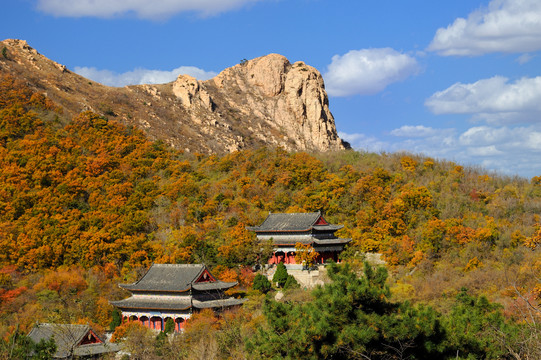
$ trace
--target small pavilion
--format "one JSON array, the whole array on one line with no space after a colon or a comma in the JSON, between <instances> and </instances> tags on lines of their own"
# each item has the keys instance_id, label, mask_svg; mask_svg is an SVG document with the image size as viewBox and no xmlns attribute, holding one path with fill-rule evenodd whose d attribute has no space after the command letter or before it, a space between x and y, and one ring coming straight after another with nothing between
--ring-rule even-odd
<instances>
[{"instance_id":1,"label":"small pavilion","mask_svg":"<svg viewBox=\"0 0 541 360\"><path fill-rule=\"evenodd\" d=\"M333 225L328 223L320 212L312 213L270 213L261 225L252 227L247 227L247 229L255 232L259 241L271 241L274 247L273 256L269 259L268 264L275 264L282 263L287 264L295 264L296 244L309 245L318 253L315 263L322 264L329 259L339 263L339 254L344 250L344 246L352 240L346 239L336 237L335 232L343 227L343 225Z\"/></svg>"},{"instance_id":2,"label":"small pavilion","mask_svg":"<svg viewBox=\"0 0 541 360\"><path fill-rule=\"evenodd\" d=\"M175 322L175 331L182 331L191 314L201 309L210 308L216 311L222 311L226 309L241 305L243 301L225 295L224 291L237 285L237 282L225 282L217 280L210 272L206 266L201 264L153 264L140 280L132 284L120 284L119 286L131 292L131 297L118 301L109 302L120 309L124 321L138 321L148 328L163 331L168 318Z\"/></svg>"}]
</instances>

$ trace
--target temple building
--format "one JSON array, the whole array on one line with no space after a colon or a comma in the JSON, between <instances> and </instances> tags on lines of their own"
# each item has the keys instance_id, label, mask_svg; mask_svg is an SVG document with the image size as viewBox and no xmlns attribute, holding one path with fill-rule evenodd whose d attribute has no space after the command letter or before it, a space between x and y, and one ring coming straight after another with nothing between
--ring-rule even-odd
<instances>
[{"instance_id":1,"label":"temple building","mask_svg":"<svg viewBox=\"0 0 541 360\"><path fill-rule=\"evenodd\" d=\"M255 232L259 241L267 241L271 240L274 247L273 255L268 262L270 264L276 264L280 263L289 264L296 264L295 256L296 252L296 244L310 245L318 254L315 263L322 264L329 260L339 262L339 255L343 250L345 245L351 241L351 239L336 238L335 232L343 227L343 225L333 225L328 223L320 212L314 213L270 213L261 225L253 227L247 227L247 229Z\"/></svg>"},{"instance_id":2,"label":"temple building","mask_svg":"<svg viewBox=\"0 0 541 360\"><path fill-rule=\"evenodd\" d=\"M237 282L223 282L218 280L213 276L205 265L199 264L188 265L184 264L153 264L143 277L134 284L122 284L118 286L131 292L132 296L122 300L109 302L121 310L123 321L138 321L148 328L159 330L165 330L165 323L171 318L174 322L176 332L181 331L192 313L201 309L210 308L216 311L220 311L241 305L243 301L225 295L224 291L237 285Z\"/></svg>"},{"instance_id":3,"label":"temple building","mask_svg":"<svg viewBox=\"0 0 541 360\"><path fill-rule=\"evenodd\" d=\"M56 359L101 359L105 355L118 352L121 348L117 344L105 342L93 331L89 325L63 324L37 323L27 336L36 344L43 340L47 341L53 338L56 346L56 350L52 357Z\"/></svg>"}]
</instances>

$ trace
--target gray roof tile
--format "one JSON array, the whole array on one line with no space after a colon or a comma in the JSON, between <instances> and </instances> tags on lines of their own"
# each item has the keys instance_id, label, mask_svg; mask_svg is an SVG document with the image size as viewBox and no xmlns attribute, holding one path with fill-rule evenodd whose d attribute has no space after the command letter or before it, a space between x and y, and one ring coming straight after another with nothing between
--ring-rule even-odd
<instances>
[{"instance_id":1,"label":"gray roof tile","mask_svg":"<svg viewBox=\"0 0 541 360\"><path fill-rule=\"evenodd\" d=\"M245 300L238 299L234 298L230 297L232 298L214 300L204 301L193 300L193 306L200 309L207 308L214 308L229 307L243 304Z\"/></svg>"},{"instance_id":2,"label":"gray roof tile","mask_svg":"<svg viewBox=\"0 0 541 360\"><path fill-rule=\"evenodd\" d=\"M92 356L109 353L113 352L117 352L121 350L121 348L118 344L112 343L102 343L98 344L88 344L79 346L74 349L73 355L78 356Z\"/></svg>"},{"instance_id":3,"label":"gray roof tile","mask_svg":"<svg viewBox=\"0 0 541 360\"><path fill-rule=\"evenodd\" d=\"M313 213L270 213L261 225L252 227L247 227L247 229L258 232L281 231L307 231L311 229L326 231L335 231L343 227L342 225L333 225L329 224L325 225L315 225L319 218L323 215L319 212Z\"/></svg>"},{"instance_id":4,"label":"gray roof tile","mask_svg":"<svg viewBox=\"0 0 541 360\"><path fill-rule=\"evenodd\" d=\"M235 286L236 282L231 283L219 281L213 281L193 284L199 277L207 269L205 265L199 264L153 264L142 278L134 284L121 284L120 286L130 291L146 291L169 292L181 292L189 290L192 288L196 289L204 284L203 288L206 290L215 290L226 289Z\"/></svg>"},{"instance_id":5,"label":"gray roof tile","mask_svg":"<svg viewBox=\"0 0 541 360\"><path fill-rule=\"evenodd\" d=\"M79 348L83 347L88 349L92 348L92 351L96 354L115 351L118 351L117 347L112 344L113 346L106 347L104 343L87 345L79 345L83 339L91 330L90 325L63 324L38 323L30 332L28 335L36 344L41 340L49 340L52 336L54 338L57 349L54 355L55 358L64 358L69 357L71 353L75 354Z\"/></svg>"}]
</instances>

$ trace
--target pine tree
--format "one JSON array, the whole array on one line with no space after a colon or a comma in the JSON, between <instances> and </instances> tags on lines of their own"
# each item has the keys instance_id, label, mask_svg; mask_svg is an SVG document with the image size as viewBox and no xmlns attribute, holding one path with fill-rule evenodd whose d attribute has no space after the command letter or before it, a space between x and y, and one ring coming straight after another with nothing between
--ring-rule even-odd
<instances>
[{"instance_id":1,"label":"pine tree","mask_svg":"<svg viewBox=\"0 0 541 360\"><path fill-rule=\"evenodd\" d=\"M286 290L293 289L301 287L300 286L300 285L297 281L294 276L288 274L287 279L283 287L285 291Z\"/></svg>"},{"instance_id":2,"label":"pine tree","mask_svg":"<svg viewBox=\"0 0 541 360\"><path fill-rule=\"evenodd\" d=\"M110 324L110 330L113 331L115 330L117 326L119 326L122 322L121 315L120 311L116 308L114 308L112 314L112 320Z\"/></svg>"},{"instance_id":3,"label":"pine tree","mask_svg":"<svg viewBox=\"0 0 541 360\"><path fill-rule=\"evenodd\" d=\"M285 284L287 280L288 276L287 270L284 264L280 262L277 266L276 271L272 279L273 283L282 288Z\"/></svg>"},{"instance_id":4,"label":"pine tree","mask_svg":"<svg viewBox=\"0 0 541 360\"><path fill-rule=\"evenodd\" d=\"M253 290L257 290L261 292L262 293L266 293L270 290L272 285L271 284L267 277L261 274L257 274L254 279L253 281L253 285L252 286Z\"/></svg>"},{"instance_id":5,"label":"pine tree","mask_svg":"<svg viewBox=\"0 0 541 360\"><path fill-rule=\"evenodd\" d=\"M414 307L408 303L394 304L389 301L390 293L386 285L387 271L382 267L374 269L365 263L364 273L359 276L346 265L329 264L328 271L331 283L315 289L312 294L313 301L305 303L282 303L267 299L264 304L263 309L268 327L260 329L248 343L248 349L255 358L318 359L353 358L370 358L374 359L391 358L445 358L446 350L444 345L445 333L440 323L438 313L427 307Z\"/></svg>"},{"instance_id":6,"label":"pine tree","mask_svg":"<svg viewBox=\"0 0 541 360\"><path fill-rule=\"evenodd\" d=\"M164 332L167 334L172 333L173 333L175 329L175 324L173 320L173 319L170 318L166 320Z\"/></svg>"}]
</instances>

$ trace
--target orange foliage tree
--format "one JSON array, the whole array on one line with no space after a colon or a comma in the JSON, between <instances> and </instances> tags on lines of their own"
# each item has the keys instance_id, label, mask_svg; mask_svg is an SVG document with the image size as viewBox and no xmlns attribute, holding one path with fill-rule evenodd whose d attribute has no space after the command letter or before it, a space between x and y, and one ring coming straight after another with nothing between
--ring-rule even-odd
<instances>
[{"instance_id":1,"label":"orange foliage tree","mask_svg":"<svg viewBox=\"0 0 541 360\"><path fill-rule=\"evenodd\" d=\"M316 260L319 255L315 250L311 244L296 243L295 248L295 259L296 263L305 265L309 267L313 266Z\"/></svg>"}]
</instances>

